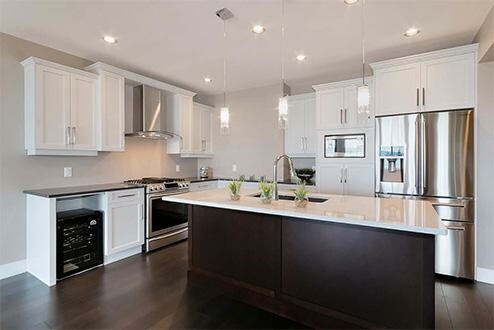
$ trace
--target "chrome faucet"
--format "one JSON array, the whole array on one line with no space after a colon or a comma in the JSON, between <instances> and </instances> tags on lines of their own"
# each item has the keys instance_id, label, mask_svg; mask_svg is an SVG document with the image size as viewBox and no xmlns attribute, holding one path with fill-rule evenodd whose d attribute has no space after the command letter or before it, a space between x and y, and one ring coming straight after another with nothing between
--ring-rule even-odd
<instances>
[{"instance_id":1,"label":"chrome faucet","mask_svg":"<svg viewBox=\"0 0 494 330\"><path fill-rule=\"evenodd\" d=\"M288 160L289 168L291 177L292 176L296 176L293 165L292 159L288 156L286 154L282 154L276 158L273 164L273 187L274 185L273 193L273 197L274 201L279 199L277 183L277 165L280 160L284 158Z\"/></svg>"}]
</instances>

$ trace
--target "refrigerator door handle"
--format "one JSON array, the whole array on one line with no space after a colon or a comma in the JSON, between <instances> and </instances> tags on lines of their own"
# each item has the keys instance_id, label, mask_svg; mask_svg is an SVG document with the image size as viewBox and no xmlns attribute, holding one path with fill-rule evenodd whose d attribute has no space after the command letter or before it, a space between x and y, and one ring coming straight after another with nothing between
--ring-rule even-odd
<instances>
[{"instance_id":1,"label":"refrigerator door handle","mask_svg":"<svg viewBox=\"0 0 494 330\"><path fill-rule=\"evenodd\" d=\"M420 131L419 120L420 116L418 115L415 120L415 144L416 142L415 149L415 156L416 168L419 169L421 165L420 158L420 151L419 153L421 143L420 138ZM416 170L415 181L415 189L417 194L420 194L421 190L420 189L420 178L419 171Z\"/></svg>"},{"instance_id":2,"label":"refrigerator door handle","mask_svg":"<svg viewBox=\"0 0 494 330\"><path fill-rule=\"evenodd\" d=\"M421 171L420 169L421 175L421 195L424 195L426 193L427 185L427 177L426 168L427 158L426 133L426 127L427 123L423 115L421 115L421 123L420 128L421 132L420 136L421 144Z\"/></svg>"}]
</instances>

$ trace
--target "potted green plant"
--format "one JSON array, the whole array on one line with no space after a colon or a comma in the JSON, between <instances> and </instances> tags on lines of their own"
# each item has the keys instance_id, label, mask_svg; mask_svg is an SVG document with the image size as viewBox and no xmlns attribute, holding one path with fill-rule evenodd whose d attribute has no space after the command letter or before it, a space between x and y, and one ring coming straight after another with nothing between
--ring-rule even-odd
<instances>
[{"instance_id":1,"label":"potted green plant","mask_svg":"<svg viewBox=\"0 0 494 330\"><path fill-rule=\"evenodd\" d=\"M295 200L294 200L297 207L301 208L306 207L306 206L308 202L308 195L309 191L306 186L304 181L303 183L298 184L295 190L294 189Z\"/></svg>"},{"instance_id":2,"label":"potted green plant","mask_svg":"<svg viewBox=\"0 0 494 330\"><path fill-rule=\"evenodd\" d=\"M267 204L271 203L274 189L274 187L273 183L269 183L265 181L261 181L260 183L259 181L260 197L261 201L265 204Z\"/></svg>"},{"instance_id":3,"label":"potted green plant","mask_svg":"<svg viewBox=\"0 0 494 330\"><path fill-rule=\"evenodd\" d=\"M230 181L227 186L230 193L230 199L236 201L240 199L240 191L242 184L242 182L243 181L234 179L235 180Z\"/></svg>"}]
</instances>

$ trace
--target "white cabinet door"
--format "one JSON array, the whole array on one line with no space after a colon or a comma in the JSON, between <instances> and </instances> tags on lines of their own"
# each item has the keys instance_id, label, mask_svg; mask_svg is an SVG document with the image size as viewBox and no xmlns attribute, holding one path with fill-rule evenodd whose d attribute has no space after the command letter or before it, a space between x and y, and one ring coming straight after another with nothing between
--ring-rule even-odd
<instances>
[{"instance_id":1,"label":"white cabinet door","mask_svg":"<svg viewBox=\"0 0 494 330\"><path fill-rule=\"evenodd\" d=\"M201 150L203 153L210 154L212 153L212 111L207 109L202 109L200 115L200 121L201 143Z\"/></svg>"},{"instance_id":2,"label":"white cabinet door","mask_svg":"<svg viewBox=\"0 0 494 330\"><path fill-rule=\"evenodd\" d=\"M95 79L86 76L70 73L71 81L71 103L71 130L72 148L75 150L96 150L96 101L97 83Z\"/></svg>"},{"instance_id":3,"label":"white cabinet door","mask_svg":"<svg viewBox=\"0 0 494 330\"><path fill-rule=\"evenodd\" d=\"M190 135L192 148L192 152L195 153L201 153L202 151L201 126L201 114L203 110L198 106L194 104L192 111L191 121L191 128Z\"/></svg>"},{"instance_id":4,"label":"white cabinet door","mask_svg":"<svg viewBox=\"0 0 494 330\"><path fill-rule=\"evenodd\" d=\"M344 170L343 166L340 164L329 164L327 165L321 165L317 166L316 173L316 181L317 191L321 193L336 194L344 194L343 174Z\"/></svg>"},{"instance_id":5,"label":"white cabinet door","mask_svg":"<svg viewBox=\"0 0 494 330\"><path fill-rule=\"evenodd\" d=\"M41 65L36 66L34 91L29 91L30 98L35 98L35 103L34 108L28 108L36 113L29 116L34 115L36 119L32 128L35 133L34 144L33 148L43 149L64 150L68 148L69 141L70 117L70 74L65 71ZM32 99L25 102L32 102Z\"/></svg>"},{"instance_id":6,"label":"white cabinet door","mask_svg":"<svg viewBox=\"0 0 494 330\"><path fill-rule=\"evenodd\" d=\"M467 54L423 62L421 68L422 96L421 101L422 111L432 111L471 108L475 107L475 54Z\"/></svg>"},{"instance_id":7,"label":"white cabinet door","mask_svg":"<svg viewBox=\"0 0 494 330\"><path fill-rule=\"evenodd\" d=\"M374 196L374 169L372 164L347 164L344 170L343 179L345 186L345 194L350 195Z\"/></svg>"},{"instance_id":8,"label":"white cabinet door","mask_svg":"<svg viewBox=\"0 0 494 330\"><path fill-rule=\"evenodd\" d=\"M109 203L106 214L106 222L105 227L106 231L105 236L105 255L109 255L129 249L144 244L144 228L143 201L134 201L132 202Z\"/></svg>"},{"instance_id":9,"label":"white cabinet door","mask_svg":"<svg viewBox=\"0 0 494 330\"><path fill-rule=\"evenodd\" d=\"M376 115L387 115L403 113L410 113L419 111L420 91L420 62L415 64L403 65L377 70L375 72L375 93L376 97L375 108Z\"/></svg>"},{"instance_id":10,"label":"white cabinet door","mask_svg":"<svg viewBox=\"0 0 494 330\"><path fill-rule=\"evenodd\" d=\"M344 88L335 88L322 91L316 93L316 129L330 129L341 128L344 126L343 121L344 95Z\"/></svg>"},{"instance_id":11,"label":"white cabinet door","mask_svg":"<svg viewBox=\"0 0 494 330\"><path fill-rule=\"evenodd\" d=\"M344 104L343 121L346 128L354 127L358 127L359 125L358 103L357 96L358 98L357 91L358 87L356 85L352 86L344 87L344 100L345 98Z\"/></svg>"},{"instance_id":12,"label":"white cabinet door","mask_svg":"<svg viewBox=\"0 0 494 330\"><path fill-rule=\"evenodd\" d=\"M124 151L125 142L124 135L125 128L124 117L124 96L125 98L124 90L125 86L123 77L107 72L100 72L99 79L99 103L98 107L100 124L98 134L99 138L98 145L98 150L105 151Z\"/></svg>"},{"instance_id":13,"label":"white cabinet door","mask_svg":"<svg viewBox=\"0 0 494 330\"><path fill-rule=\"evenodd\" d=\"M313 97L306 100L305 105L305 119L304 123L305 127L304 126L305 136L305 153L309 156L314 157L316 153L316 133L315 129L316 123L316 101Z\"/></svg>"},{"instance_id":14,"label":"white cabinet door","mask_svg":"<svg viewBox=\"0 0 494 330\"><path fill-rule=\"evenodd\" d=\"M305 133L305 99L298 99L296 100L288 100L288 117L287 126L285 132L285 150L288 155L293 156L299 156L305 153L305 139L304 141Z\"/></svg>"}]
</instances>

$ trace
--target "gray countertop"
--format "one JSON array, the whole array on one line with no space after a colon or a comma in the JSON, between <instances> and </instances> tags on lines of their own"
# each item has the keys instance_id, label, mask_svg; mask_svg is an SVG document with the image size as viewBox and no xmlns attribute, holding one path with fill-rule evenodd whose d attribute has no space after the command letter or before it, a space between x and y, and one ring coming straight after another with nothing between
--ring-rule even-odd
<instances>
[{"instance_id":1,"label":"gray countertop","mask_svg":"<svg viewBox=\"0 0 494 330\"><path fill-rule=\"evenodd\" d=\"M143 188L146 186L140 185L120 183L111 183L107 184L86 185L80 186L62 187L31 190L24 190L23 193L33 195L49 198L54 198L75 195L91 193L95 193L109 191L129 189L136 188Z\"/></svg>"}]
</instances>

